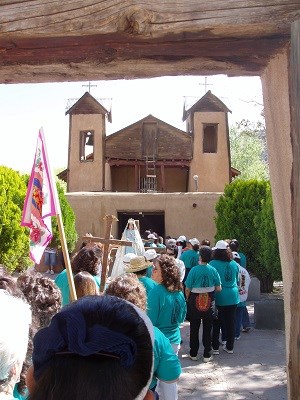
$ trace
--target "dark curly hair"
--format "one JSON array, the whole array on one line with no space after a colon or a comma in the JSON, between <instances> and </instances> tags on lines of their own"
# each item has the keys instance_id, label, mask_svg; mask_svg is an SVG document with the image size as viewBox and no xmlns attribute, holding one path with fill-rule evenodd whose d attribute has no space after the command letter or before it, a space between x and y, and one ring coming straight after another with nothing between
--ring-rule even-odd
<instances>
[{"instance_id":1,"label":"dark curly hair","mask_svg":"<svg viewBox=\"0 0 300 400\"><path fill-rule=\"evenodd\" d=\"M115 278L110 282L106 289L105 294L115 296L126 300L132 303L144 311L145 311L147 307L147 303L146 292L145 288L134 273L126 273Z\"/></svg>"},{"instance_id":2,"label":"dark curly hair","mask_svg":"<svg viewBox=\"0 0 300 400\"><path fill-rule=\"evenodd\" d=\"M174 257L173 256L169 256L165 254L160 255L155 261L155 264L158 263L161 269L162 281L162 283L166 288L169 292L179 291L183 289L182 285L180 281L180 272L178 267L176 266Z\"/></svg>"},{"instance_id":3,"label":"dark curly hair","mask_svg":"<svg viewBox=\"0 0 300 400\"><path fill-rule=\"evenodd\" d=\"M1 268L0 271L0 289L7 291L8 293L14 297L22 298L24 300L25 298L22 292L18 286L16 281L5 269Z\"/></svg>"},{"instance_id":4,"label":"dark curly hair","mask_svg":"<svg viewBox=\"0 0 300 400\"><path fill-rule=\"evenodd\" d=\"M38 325L38 329L49 325L51 319L60 309L62 305L62 298L60 290L51 278L46 277L41 274L27 272L20 275L17 280L18 286L23 293L27 301L31 306L33 315Z\"/></svg>"},{"instance_id":5,"label":"dark curly hair","mask_svg":"<svg viewBox=\"0 0 300 400\"><path fill-rule=\"evenodd\" d=\"M216 260L225 261L231 261L232 258L230 250L226 249L214 249L212 255L212 259Z\"/></svg>"},{"instance_id":6,"label":"dark curly hair","mask_svg":"<svg viewBox=\"0 0 300 400\"><path fill-rule=\"evenodd\" d=\"M98 275L99 271L99 267L101 267L102 255L102 247L98 245L93 244L89 245L88 245L79 250L79 251L73 258L71 264L74 275L82 271L86 271L90 273L90 274L94 276Z\"/></svg>"},{"instance_id":7,"label":"dark curly hair","mask_svg":"<svg viewBox=\"0 0 300 400\"><path fill-rule=\"evenodd\" d=\"M26 375L28 369L32 363L31 356L32 358L33 344L33 338L37 330L37 324L34 320L29 327L28 344L26 356L23 362L22 369L20 375L20 379L17 385L17 389L21 395L26 396ZM8 292L11 296L24 299L22 301L28 302L22 292L20 288L18 287L16 279L11 276L4 268L0 268L0 289Z\"/></svg>"}]
</instances>

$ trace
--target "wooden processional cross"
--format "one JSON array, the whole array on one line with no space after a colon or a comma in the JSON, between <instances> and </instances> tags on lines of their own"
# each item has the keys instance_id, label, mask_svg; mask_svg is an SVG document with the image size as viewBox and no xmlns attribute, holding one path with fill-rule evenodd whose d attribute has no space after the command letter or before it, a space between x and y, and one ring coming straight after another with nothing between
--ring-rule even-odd
<instances>
[{"instance_id":1,"label":"wooden processional cross","mask_svg":"<svg viewBox=\"0 0 300 400\"><path fill-rule=\"evenodd\" d=\"M121 246L131 246L132 242L131 241L112 239L111 238L112 223L119 220L113 215L106 215L104 218L105 222L106 222L104 238L95 237L91 236L83 236L83 241L99 243L103 243L103 247L102 268L101 277L100 292L103 292L105 287L107 270L108 264L108 258L110 251L110 246L118 247Z\"/></svg>"}]
</instances>

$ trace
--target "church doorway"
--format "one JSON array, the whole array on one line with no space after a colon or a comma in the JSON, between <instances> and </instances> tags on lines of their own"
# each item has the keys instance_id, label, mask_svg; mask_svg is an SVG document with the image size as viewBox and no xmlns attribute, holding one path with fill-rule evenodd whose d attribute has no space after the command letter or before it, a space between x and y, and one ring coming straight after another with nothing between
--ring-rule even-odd
<instances>
[{"instance_id":1,"label":"church doorway","mask_svg":"<svg viewBox=\"0 0 300 400\"><path fill-rule=\"evenodd\" d=\"M128 219L132 218L139 221L140 231L142 238L144 238L144 232L150 229L155 232L160 236L165 237L165 218L164 211L152 212L146 212L140 211L138 212L132 211L128 212L118 212L117 217L119 221L118 224L118 237L120 238L126 226Z\"/></svg>"}]
</instances>

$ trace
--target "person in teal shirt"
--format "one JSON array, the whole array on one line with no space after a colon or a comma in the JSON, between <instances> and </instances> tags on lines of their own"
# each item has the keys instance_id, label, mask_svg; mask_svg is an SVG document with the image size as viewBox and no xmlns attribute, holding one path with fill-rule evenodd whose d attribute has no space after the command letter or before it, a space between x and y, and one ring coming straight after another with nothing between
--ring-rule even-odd
<instances>
[{"instance_id":1,"label":"person in teal shirt","mask_svg":"<svg viewBox=\"0 0 300 400\"><path fill-rule=\"evenodd\" d=\"M225 327L226 335L227 340L223 347L223 350L231 354L233 352L235 333L235 320L236 308L239 301L238 278L239 280L239 267L237 263L232 260L231 251L227 242L223 240L219 240L213 250L213 259L209 264L214 267L220 275L222 286L222 291L216 293L215 298L218 311L218 319L214 321L212 342L213 350L217 351L219 348L219 337L220 329L222 325Z\"/></svg>"},{"instance_id":2,"label":"person in teal shirt","mask_svg":"<svg viewBox=\"0 0 300 400\"><path fill-rule=\"evenodd\" d=\"M145 288L147 297L149 293L157 284L153 279L149 278L146 276L147 270L149 264L147 260L146 260L144 256L136 256L136 257L131 258L129 263L125 268L126 273L132 273L136 274L136 275Z\"/></svg>"},{"instance_id":3,"label":"person in teal shirt","mask_svg":"<svg viewBox=\"0 0 300 400\"><path fill-rule=\"evenodd\" d=\"M182 285L180 281L180 273L178 268L175 263L175 259L165 254L163 254L154 261L154 266L152 274L153 279L159 284L148 293L148 309L147 313L153 324L161 330L170 341L175 352L177 355L180 347L181 339L179 326L184 321L186 314L186 304L182 289Z\"/></svg>"},{"instance_id":4,"label":"person in teal shirt","mask_svg":"<svg viewBox=\"0 0 300 400\"><path fill-rule=\"evenodd\" d=\"M188 241L192 246L192 248L181 253L180 260L184 262L185 266L185 275L183 280L183 284L185 284L185 282L192 267L198 265L199 259L199 253L200 243L198 239L197 238L193 238Z\"/></svg>"},{"instance_id":5,"label":"person in teal shirt","mask_svg":"<svg viewBox=\"0 0 300 400\"><path fill-rule=\"evenodd\" d=\"M144 255L146 259L148 262L148 266L146 274L147 277L150 278L152 277L153 263L154 259L158 257L158 252L157 254L155 248L146 250Z\"/></svg>"},{"instance_id":6,"label":"person in teal shirt","mask_svg":"<svg viewBox=\"0 0 300 400\"><path fill-rule=\"evenodd\" d=\"M203 359L204 362L208 362L212 360L211 349L212 336L211 333L214 319L216 315L215 298L215 292L220 291L221 289L221 284L220 277L216 269L208 264L211 261L212 251L209 246L203 246L200 248L199 265L192 268L185 283L186 287L185 291L187 302L188 313L190 324L190 358L195 361L198 360L199 340L199 332L201 321L203 326L202 343L204 348Z\"/></svg>"},{"instance_id":7,"label":"person in teal shirt","mask_svg":"<svg viewBox=\"0 0 300 400\"><path fill-rule=\"evenodd\" d=\"M93 277L98 288L100 288L100 277L99 275L101 268L102 253L101 249L98 245L92 244L86 246L79 250L79 251L72 260L71 265L73 274L76 275L78 272L85 271L89 272ZM69 304L70 300L70 293L68 280L67 276L67 272L68 271L64 270L56 277L55 282L61 291L62 295L62 306Z\"/></svg>"}]
</instances>

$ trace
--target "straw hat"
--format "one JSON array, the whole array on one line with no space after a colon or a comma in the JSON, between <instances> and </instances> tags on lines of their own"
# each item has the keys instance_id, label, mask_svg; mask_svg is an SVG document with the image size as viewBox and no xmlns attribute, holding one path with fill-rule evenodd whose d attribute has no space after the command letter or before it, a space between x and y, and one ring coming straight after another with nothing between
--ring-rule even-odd
<instances>
[{"instance_id":1,"label":"straw hat","mask_svg":"<svg viewBox=\"0 0 300 400\"><path fill-rule=\"evenodd\" d=\"M130 261L129 265L125 267L126 273L137 272L145 269L149 267L148 262L147 263L144 256L137 256L133 258Z\"/></svg>"}]
</instances>

